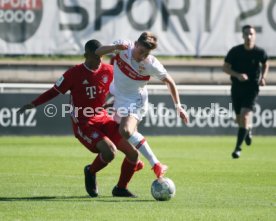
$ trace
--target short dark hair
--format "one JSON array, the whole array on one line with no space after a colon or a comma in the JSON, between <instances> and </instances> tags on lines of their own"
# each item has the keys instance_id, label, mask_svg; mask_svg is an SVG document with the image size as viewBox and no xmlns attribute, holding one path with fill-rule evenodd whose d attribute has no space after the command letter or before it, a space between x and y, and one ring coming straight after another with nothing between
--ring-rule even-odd
<instances>
[{"instance_id":1,"label":"short dark hair","mask_svg":"<svg viewBox=\"0 0 276 221\"><path fill-rule=\"evenodd\" d=\"M85 52L95 52L96 50L97 49L103 45L97 40L93 39L88 41L87 41L84 48L85 48Z\"/></svg>"},{"instance_id":2,"label":"short dark hair","mask_svg":"<svg viewBox=\"0 0 276 221\"><path fill-rule=\"evenodd\" d=\"M143 32L140 36L137 41L139 43L148 49L152 50L156 48L157 48L157 37L153 34L150 32Z\"/></svg>"},{"instance_id":3,"label":"short dark hair","mask_svg":"<svg viewBox=\"0 0 276 221\"><path fill-rule=\"evenodd\" d=\"M243 32L247 29L251 29L251 28L255 30L255 28L251 25L247 25L249 24L245 25L242 27L242 32Z\"/></svg>"}]
</instances>

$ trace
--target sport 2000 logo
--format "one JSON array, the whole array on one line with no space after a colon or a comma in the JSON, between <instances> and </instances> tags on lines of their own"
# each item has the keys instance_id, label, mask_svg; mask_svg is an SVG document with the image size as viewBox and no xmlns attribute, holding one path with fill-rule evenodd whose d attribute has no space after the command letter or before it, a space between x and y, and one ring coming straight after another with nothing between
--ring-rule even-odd
<instances>
[{"instance_id":1,"label":"sport 2000 logo","mask_svg":"<svg viewBox=\"0 0 276 221\"><path fill-rule=\"evenodd\" d=\"M16 43L24 42L32 36L36 31L41 23L43 11L43 4L42 0L0 0L0 38L7 42ZM24 31L22 31L22 27L24 27Z\"/></svg>"}]
</instances>

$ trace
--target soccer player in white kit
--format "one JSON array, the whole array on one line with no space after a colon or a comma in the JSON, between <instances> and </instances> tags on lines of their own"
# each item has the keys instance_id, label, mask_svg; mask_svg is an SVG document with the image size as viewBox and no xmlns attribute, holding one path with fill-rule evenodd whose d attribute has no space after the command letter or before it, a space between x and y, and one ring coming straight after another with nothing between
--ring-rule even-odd
<instances>
[{"instance_id":1,"label":"soccer player in white kit","mask_svg":"<svg viewBox=\"0 0 276 221\"><path fill-rule=\"evenodd\" d=\"M119 130L122 136L131 144L136 147L149 162L151 165L153 170L157 177L163 176L167 169L167 166L160 163L142 134L137 131L137 126L147 112L148 106L148 94L146 86L151 76L157 78L166 84L168 88L178 113L186 124L188 121L188 116L185 110L181 106L179 94L174 81L163 66L150 52L157 47L157 38L151 32L143 32L136 42L125 40L117 40L111 45L102 46L95 51L100 56L106 54L115 53L114 70L114 79L110 86L110 91L114 96L114 106L116 113L114 119L121 124Z\"/></svg>"}]
</instances>

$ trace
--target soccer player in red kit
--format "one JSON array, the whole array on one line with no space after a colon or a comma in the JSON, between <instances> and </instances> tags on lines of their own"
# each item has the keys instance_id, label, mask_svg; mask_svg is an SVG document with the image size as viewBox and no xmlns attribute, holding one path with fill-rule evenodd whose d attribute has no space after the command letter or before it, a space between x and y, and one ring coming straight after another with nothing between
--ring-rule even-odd
<instances>
[{"instance_id":1,"label":"soccer player in red kit","mask_svg":"<svg viewBox=\"0 0 276 221\"><path fill-rule=\"evenodd\" d=\"M102 108L109 92L109 86L113 79L113 68L111 65L102 63L101 58L95 54L95 50L101 46L100 42L96 40L90 40L85 45L84 63L75 66L66 71L57 81L53 87L41 95L29 104L24 105L18 112L22 113L27 109L36 107L52 99L60 94L64 94L68 91L72 92L70 96L71 110L71 117L73 129L75 136L82 144L92 152L98 154L92 163L84 167L85 181L85 186L88 193L91 197L98 197L98 189L96 179L96 173L105 167L114 159L117 148L126 155L121 167L121 173L118 183L114 188L112 192L113 196L124 197L137 197L126 188L135 171L137 171L143 168L143 162L138 159L139 154L135 147L128 144L120 135L118 131L119 126L108 114L106 110Z\"/></svg>"}]
</instances>

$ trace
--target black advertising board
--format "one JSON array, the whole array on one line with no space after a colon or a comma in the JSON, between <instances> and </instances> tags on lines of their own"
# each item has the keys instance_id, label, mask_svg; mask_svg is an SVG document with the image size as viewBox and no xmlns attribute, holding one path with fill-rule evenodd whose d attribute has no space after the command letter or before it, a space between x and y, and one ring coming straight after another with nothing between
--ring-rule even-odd
<instances>
[{"instance_id":1,"label":"black advertising board","mask_svg":"<svg viewBox=\"0 0 276 221\"><path fill-rule=\"evenodd\" d=\"M177 115L171 100L170 95L149 95L149 112L139 126L139 130L145 135L232 135L236 134L236 129L235 116L230 97L226 95L190 95L180 96L184 107L188 112L190 117L190 121L186 126ZM61 95L35 109L29 110L20 116L16 112L20 106L29 102L39 95L35 94L0 94L0 135L68 135L72 134L70 115L70 106L68 103L69 99L68 95ZM253 116L254 133L261 135L276 135L276 102L274 102L274 96L259 96Z\"/></svg>"}]
</instances>

